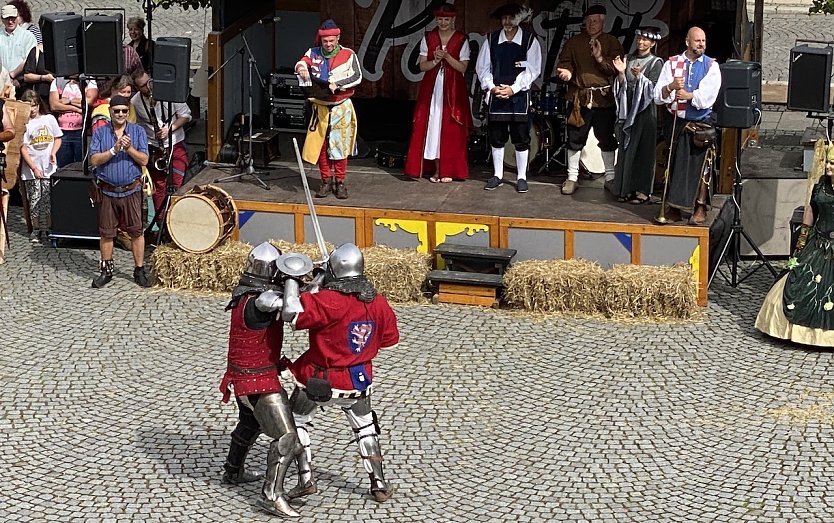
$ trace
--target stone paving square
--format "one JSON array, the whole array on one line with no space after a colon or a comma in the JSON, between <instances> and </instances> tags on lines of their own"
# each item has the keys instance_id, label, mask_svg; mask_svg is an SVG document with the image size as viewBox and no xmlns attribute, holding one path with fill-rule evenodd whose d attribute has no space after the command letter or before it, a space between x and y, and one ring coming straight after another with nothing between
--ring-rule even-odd
<instances>
[{"instance_id":1,"label":"stone paving square","mask_svg":"<svg viewBox=\"0 0 834 523\"><path fill-rule=\"evenodd\" d=\"M834 351L786 344L754 331L754 316L772 280L762 271L735 289L717 281L703 319L684 324L631 324L560 317L536 320L515 313L454 306L397 306L403 342L377 358L375 408L380 415L387 473L398 489L390 501L379 506L364 495L367 479L340 413L328 411L318 416L313 438L320 491L299 508L303 522L502 522L603 521L608 522L831 521L834 507L830 486L834 472ZM95 244L66 245L58 249L28 243L19 207L10 211L11 243L7 264L0 266L0 309L5 320L0 345L3 393L0 399L0 451L7 458L6 479L0 498L0 521L17 522L264 522L276 519L254 508L260 485L224 486L219 479L237 409L220 405L217 387L225 365L228 315L222 311L228 296L140 289L132 282L130 254L117 250L115 281L105 289L90 289L99 259ZM830 18L767 13L765 80L786 79L787 55L795 37L830 39ZM203 27L204 13L190 11L156 18L155 36L174 35ZM805 125L779 110L772 131L803 130ZM80 2L36 2L40 12L82 10ZM263 468L268 441L263 436L248 457L250 467ZM305 335L288 331L286 349L292 358L304 349ZM124 2L130 17L140 3ZM83 4L92 8L111 5L98 0Z\"/></svg>"}]
</instances>

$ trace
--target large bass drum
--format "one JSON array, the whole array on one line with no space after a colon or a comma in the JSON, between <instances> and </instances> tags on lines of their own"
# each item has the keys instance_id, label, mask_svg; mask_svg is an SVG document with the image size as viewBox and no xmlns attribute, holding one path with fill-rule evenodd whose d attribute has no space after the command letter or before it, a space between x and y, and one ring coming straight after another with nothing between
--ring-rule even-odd
<instances>
[{"instance_id":1,"label":"large bass drum","mask_svg":"<svg viewBox=\"0 0 834 523\"><path fill-rule=\"evenodd\" d=\"M530 143L528 159L528 165L541 153L552 146L555 142L555 131L553 125L548 119L540 117L537 114L533 119L530 128ZM506 168L516 169L515 146L508 140L504 150L504 164Z\"/></svg>"},{"instance_id":2,"label":"large bass drum","mask_svg":"<svg viewBox=\"0 0 834 523\"><path fill-rule=\"evenodd\" d=\"M166 224L172 241L184 251L194 253L206 253L218 246L223 240L229 237L238 226L238 213L235 203L228 193L214 185L197 186L171 204L166 215Z\"/></svg>"}]
</instances>

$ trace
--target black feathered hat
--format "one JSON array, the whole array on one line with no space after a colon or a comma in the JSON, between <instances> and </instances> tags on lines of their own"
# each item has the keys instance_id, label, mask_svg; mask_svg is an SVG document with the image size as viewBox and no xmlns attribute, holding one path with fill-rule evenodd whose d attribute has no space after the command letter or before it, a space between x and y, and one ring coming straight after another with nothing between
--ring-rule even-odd
<instances>
[{"instance_id":1,"label":"black feathered hat","mask_svg":"<svg viewBox=\"0 0 834 523\"><path fill-rule=\"evenodd\" d=\"M583 18L593 15L602 15L604 16L608 13L605 7L601 5L594 5L587 8L583 14Z\"/></svg>"},{"instance_id":2,"label":"black feathered hat","mask_svg":"<svg viewBox=\"0 0 834 523\"><path fill-rule=\"evenodd\" d=\"M523 6L513 3L508 3L498 7L489 15L493 18L500 19L505 16L516 16L522 12Z\"/></svg>"}]
</instances>

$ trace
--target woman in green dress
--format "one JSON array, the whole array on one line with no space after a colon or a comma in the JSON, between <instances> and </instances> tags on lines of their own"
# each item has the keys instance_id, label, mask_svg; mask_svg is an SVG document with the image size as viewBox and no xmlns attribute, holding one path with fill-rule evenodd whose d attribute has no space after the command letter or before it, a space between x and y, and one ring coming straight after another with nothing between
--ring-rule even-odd
<instances>
[{"instance_id":1,"label":"woman in green dress","mask_svg":"<svg viewBox=\"0 0 834 523\"><path fill-rule=\"evenodd\" d=\"M834 185L834 143L819 140L815 148L814 168L809 176L809 194L806 200L803 222L793 255L788 262L788 272L774 284L766 297L756 320L756 328L768 335L804 344L820 346L834 346Z\"/></svg>"}]
</instances>

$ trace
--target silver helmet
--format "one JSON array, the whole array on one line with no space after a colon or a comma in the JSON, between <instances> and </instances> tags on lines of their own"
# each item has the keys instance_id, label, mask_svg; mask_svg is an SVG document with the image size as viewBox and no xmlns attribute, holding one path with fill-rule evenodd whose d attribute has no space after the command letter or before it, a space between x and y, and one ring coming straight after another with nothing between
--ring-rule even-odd
<instances>
[{"instance_id":1,"label":"silver helmet","mask_svg":"<svg viewBox=\"0 0 834 523\"><path fill-rule=\"evenodd\" d=\"M333 251L330 256L328 262L328 266L331 273L334 278L352 277L364 275L364 256L358 247L352 243L348 243L340 246Z\"/></svg>"},{"instance_id":2,"label":"silver helmet","mask_svg":"<svg viewBox=\"0 0 834 523\"><path fill-rule=\"evenodd\" d=\"M276 260L281 256L281 252L269 242L264 242L252 249L248 255L244 271L244 275L270 284L277 272L277 267Z\"/></svg>"}]
</instances>

